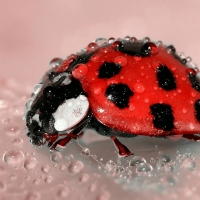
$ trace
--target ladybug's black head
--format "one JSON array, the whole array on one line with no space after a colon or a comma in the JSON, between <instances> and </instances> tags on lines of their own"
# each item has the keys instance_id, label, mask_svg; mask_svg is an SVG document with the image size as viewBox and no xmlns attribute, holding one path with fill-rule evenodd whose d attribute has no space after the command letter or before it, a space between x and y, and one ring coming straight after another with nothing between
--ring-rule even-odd
<instances>
[{"instance_id":1,"label":"ladybug's black head","mask_svg":"<svg viewBox=\"0 0 200 200\"><path fill-rule=\"evenodd\" d=\"M28 135L31 139L31 143L37 146L41 146L43 143L43 137L44 133L51 134L61 132L74 127L85 115L88 109L89 105L86 96L85 96L80 83L77 79L73 78L71 74L66 72L60 73L52 71L45 75L42 83L36 85L33 93L31 98L27 102L26 106L27 110L26 115L26 123L28 130ZM73 118L76 118L77 122L73 122ZM82 98L83 103L79 102Z\"/></svg>"}]
</instances>

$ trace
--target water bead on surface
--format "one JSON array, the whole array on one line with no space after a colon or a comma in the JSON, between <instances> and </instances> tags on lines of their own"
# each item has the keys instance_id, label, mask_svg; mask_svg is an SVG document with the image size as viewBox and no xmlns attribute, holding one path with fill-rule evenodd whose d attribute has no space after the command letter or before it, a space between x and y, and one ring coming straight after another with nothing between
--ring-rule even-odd
<instances>
[{"instance_id":1,"label":"water bead on surface","mask_svg":"<svg viewBox=\"0 0 200 200\"><path fill-rule=\"evenodd\" d=\"M13 122L11 122L7 124L6 125L4 129L4 132L9 135L12 136L18 135L20 133L20 129L18 125Z\"/></svg>"},{"instance_id":2,"label":"water bead on surface","mask_svg":"<svg viewBox=\"0 0 200 200\"><path fill-rule=\"evenodd\" d=\"M109 42L108 41L106 38L98 38L94 41L96 42L98 46L101 46Z\"/></svg>"},{"instance_id":3,"label":"water bead on surface","mask_svg":"<svg viewBox=\"0 0 200 200\"><path fill-rule=\"evenodd\" d=\"M45 183L49 183L48 184L52 183L53 179L53 177L52 176L48 176L44 179Z\"/></svg>"},{"instance_id":4,"label":"water bead on surface","mask_svg":"<svg viewBox=\"0 0 200 200\"><path fill-rule=\"evenodd\" d=\"M123 67L124 66L127 64L127 60L126 57L122 56L117 56L116 58L115 56L114 63L119 65Z\"/></svg>"},{"instance_id":5,"label":"water bead on surface","mask_svg":"<svg viewBox=\"0 0 200 200\"><path fill-rule=\"evenodd\" d=\"M50 159L51 161L55 163L59 163L60 162L62 158L62 154L59 152L53 152L52 154L51 152Z\"/></svg>"},{"instance_id":6,"label":"water bead on surface","mask_svg":"<svg viewBox=\"0 0 200 200\"><path fill-rule=\"evenodd\" d=\"M81 152L82 155L89 156L90 154L90 150L87 148L83 148Z\"/></svg>"},{"instance_id":7,"label":"water bead on surface","mask_svg":"<svg viewBox=\"0 0 200 200\"><path fill-rule=\"evenodd\" d=\"M5 154L4 152L3 159L7 164L14 164L22 162L24 159L24 153L22 151L14 150L11 150L7 151Z\"/></svg>"},{"instance_id":8,"label":"water bead on surface","mask_svg":"<svg viewBox=\"0 0 200 200\"><path fill-rule=\"evenodd\" d=\"M37 159L35 158L28 158L30 159L26 159L24 163L24 168L30 170L34 169L38 163Z\"/></svg>"},{"instance_id":9,"label":"water bead on surface","mask_svg":"<svg viewBox=\"0 0 200 200\"><path fill-rule=\"evenodd\" d=\"M140 94L144 93L145 89L144 85L140 83L135 83L134 86L134 91L139 94Z\"/></svg>"},{"instance_id":10,"label":"water bead on surface","mask_svg":"<svg viewBox=\"0 0 200 200\"><path fill-rule=\"evenodd\" d=\"M80 182L84 182L84 183L88 181L90 176L86 173L83 173L80 177L80 179L79 177Z\"/></svg>"},{"instance_id":11,"label":"water bead on surface","mask_svg":"<svg viewBox=\"0 0 200 200\"><path fill-rule=\"evenodd\" d=\"M80 161L72 161L68 166L68 172L71 174L76 174L80 172L84 167L84 164Z\"/></svg>"},{"instance_id":12,"label":"water bead on surface","mask_svg":"<svg viewBox=\"0 0 200 200\"><path fill-rule=\"evenodd\" d=\"M78 79L83 77L87 75L88 71L88 69L87 65L83 64L80 64L76 65L72 72L73 77L77 78Z\"/></svg>"},{"instance_id":13,"label":"water bead on surface","mask_svg":"<svg viewBox=\"0 0 200 200\"><path fill-rule=\"evenodd\" d=\"M58 196L61 197L67 197L69 192L69 189L66 187L62 187L64 188L59 189L57 193Z\"/></svg>"},{"instance_id":14,"label":"water bead on surface","mask_svg":"<svg viewBox=\"0 0 200 200\"><path fill-rule=\"evenodd\" d=\"M63 61L63 59L59 58L55 58L51 60L49 64L49 68L52 69L53 68L61 65Z\"/></svg>"},{"instance_id":15,"label":"water bead on surface","mask_svg":"<svg viewBox=\"0 0 200 200\"><path fill-rule=\"evenodd\" d=\"M129 162L129 166L131 167L132 166L136 166L141 163L146 163L146 160L142 157L138 156L134 156Z\"/></svg>"},{"instance_id":16,"label":"water bead on surface","mask_svg":"<svg viewBox=\"0 0 200 200\"><path fill-rule=\"evenodd\" d=\"M90 42L86 48L86 51L89 52L91 52L97 50L99 46L98 45L96 42L91 42L91 44Z\"/></svg>"},{"instance_id":17,"label":"water bead on surface","mask_svg":"<svg viewBox=\"0 0 200 200\"><path fill-rule=\"evenodd\" d=\"M48 173L50 169L50 166L48 165L44 165L41 167L41 171L45 173Z\"/></svg>"},{"instance_id":18,"label":"water bead on surface","mask_svg":"<svg viewBox=\"0 0 200 200\"><path fill-rule=\"evenodd\" d=\"M153 167L148 163L143 162L139 164L136 166L136 172L139 173L144 173L151 172L153 169Z\"/></svg>"},{"instance_id":19,"label":"water bead on surface","mask_svg":"<svg viewBox=\"0 0 200 200\"><path fill-rule=\"evenodd\" d=\"M18 146L22 146L23 144L23 139L19 138L17 138L13 140L12 143L13 145Z\"/></svg>"}]
</instances>

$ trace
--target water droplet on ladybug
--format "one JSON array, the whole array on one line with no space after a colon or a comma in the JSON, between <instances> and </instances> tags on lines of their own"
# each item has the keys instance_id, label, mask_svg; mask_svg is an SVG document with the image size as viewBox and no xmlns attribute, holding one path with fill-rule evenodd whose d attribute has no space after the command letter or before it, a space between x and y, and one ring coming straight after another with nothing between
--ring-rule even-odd
<instances>
[{"instance_id":1,"label":"water droplet on ladybug","mask_svg":"<svg viewBox=\"0 0 200 200\"><path fill-rule=\"evenodd\" d=\"M183 114L186 114L187 113L187 109L185 108L183 108L182 111Z\"/></svg>"},{"instance_id":2,"label":"water droplet on ladybug","mask_svg":"<svg viewBox=\"0 0 200 200\"><path fill-rule=\"evenodd\" d=\"M42 87L42 84L36 84L33 90L33 93L36 95L39 93Z\"/></svg>"},{"instance_id":3,"label":"water droplet on ladybug","mask_svg":"<svg viewBox=\"0 0 200 200\"><path fill-rule=\"evenodd\" d=\"M108 43L110 44L114 42L115 40L116 39L112 37L108 39Z\"/></svg>"},{"instance_id":4,"label":"water droplet on ladybug","mask_svg":"<svg viewBox=\"0 0 200 200\"><path fill-rule=\"evenodd\" d=\"M127 41L131 40L130 39L130 36L125 36L124 40L125 39Z\"/></svg>"},{"instance_id":5,"label":"water droplet on ladybug","mask_svg":"<svg viewBox=\"0 0 200 200\"><path fill-rule=\"evenodd\" d=\"M91 58L90 60L95 62L99 61L100 57L99 55L94 54Z\"/></svg>"},{"instance_id":6,"label":"water droplet on ladybug","mask_svg":"<svg viewBox=\"0 0 200 200\"><path fill-rule=\"evenodd\" d=\"M102 88L97 86L96 85L93 89L94 94L99 95L97 94L101 94L102 90Z\"/></svg>"},{"instance_id":7,"label":"water droplet on ladybug","mask_svg":"<svg viewBox=\"0 0 200 200\"><path fill-rule=\"evenodd\" d=\"M91 42L91 44L90 42L86 48L86 51L89 52L91 52L97 50L99 46L98 45L96 42Z\"/></svg>"},{"instance_id":8,"label":"water droplet on ladybug","mask_svg":"<svg viewBox=\"0 0 200 200\"><path fill-rule=\"evenodd\" d=\"M57 67L61 65L63 61L63 59L59 58L55 58L51 60L49 64L49 68L51 69L55 67Z\"/></svg>"},{"instance_id":9,"label":"water droplet on ladybug","mask_svg":"<svg viewBox=\"0 0 200 200\"><path fill-rule=\"evenodd\" d=\"M144 101L145 103L149 103L149 99L147 98L145 98Z\"/></svg>"},{"instance_id":10,"label":"water droplet on ladybug","mask_svg":"<svg viewBox=\"0 0 200 200\"><path fill-rule=\"evenodd\" d=\"M136 42L137 40L137 38L135 37L131 37L130 40L132 42Z\"/></svg>"},{"instance_id":11,"label":"water droplet on ladybug","mask_svg":"<svg viewBox=\"0 0 200 200\"><path fill-rule=\"evenodd\" d=\"M150 42L150 38L149 37L145 37L143 40L144 43Z\"/></svg>"},{"instance_id":12,"label":"water droplet on ladybug","mask_svg":"<svg viewBox=\"0 0 200 200\"><path fill-rule=\"evenodd\" d=\"M113 50L114 49L123 44L119 41L115 41L112 45Z\"/></svg>"},{"instance_id":13,"label":"water droplet on ladybug","mask_svg":"<svg viewBox=\"0 0 200 200\"><path fill-rule=\"evenodd\" d=\"M24 168L30 170L34 169L38 163L37 159L35 158L28 158L30 159L26 159L24 163Z\"/></svg>"},{"instance_id":14,"label":"water droplet on ladybug","mask_svg":"<svg viewBox=\"0 0 200 200\"><path fill-rule=\"evenodd\" d=\"M139 61L143 58L139 55L136 55L133 57L135 61Z\"/></svg>"},{"instance_id":15,"label":"water droplet on ladybug","mask_svg":"<svg viewBox=\"0 0 200 200\"><path fill-rule=\"evenodd\" d=\"M134 111L135 110L135 106L132 104L130 104L129 107L129 111Z\"/></svg>"},{"instance_id":16,"label":"water droplet on ladybug","mask_svg":"<svg viewBox=\"0 0 200 200\"><path fill-rule=\"evenodd\" d=\"M127 62L127 61L126 57L122 56L118 56L117 58L116 56L114 60L115 64L118 64L123 67L124 66L126 66Z\"/></svg>"},{"instance_id":17,"label":"water droplet on ladybug","mask_svg":"<svg viewBox=\"0 0 200 200\"><path fill-rule=\"evenodd\" d=\"M109 53L110 49L106 47L102 47L104 48L101 48L100 52L104 54L105 54Z\"/></svg>"},{"instance_id":18,"label":"water droplet on ladybug","mask_svg":"<svg viewBox=\"0 0 200 200\"><path fill-rule=\"evenodd\" d=\"M88 71L88 69L87 65L83 64L79 64L77 65L76 65L72 72L73 77L78 79L83 77L87 75Z\"/></svg>"},{"instance_id":19,"label":"water droplet on ladybug","mask_svg":"<svg viewBox=\"0 0 200 200\"><path fill-rule=\"evenodd\" d=\"M57 163L61 162L62 156L62 154L58 152L53 152L52 154L51 152L50 159L53 163Z\"/></svg>"},{"instance_id":20,"label":"water droplet on ladybug","mask_svg":"<svg viewBox=\"0 0 200 200\"><path fill-rule=\"evenodd\" d=\"M191 96L194 97L196 97L197 93L195 92L191 92Z\"/></svg>"},{"instance_id":21,"label":"water droplet on ladybug","mask_svg":"<svg viewBox=\"0 0 200 200\"><path fill-rule=\"evenodd\" d=\"M98 38L94 41L96 42L98 46L101 46L109 42L108 41L106 38Z\"/></svg>"},{"instance_id":22,"label":"water droplet on ladybug","mask_svg":"<svg viewBox=\"0 0 200 200\"><path fill-rule=\"evenodd\" d=\"M174 46L171 45L167 47L167 52L173 54L177 53L176 52L176 50Z\"/></svg>"},{"instance_id":23,"label":"water droplet on ladybug","mask_svg":"<svg viewBox=\"0 0 200 200\"><path fill-rule=\"evenodd\" d=\"M24 155L22 151L12 150L10 150L6 152L3 156L3 160L8 164L14 164L19 163L24 160Z\"/></svg>"},{"instance_id":24,"label":"water droplet on ladybug","mask_svg":"<svg viewBox=\"0 0 200 200\"><path fill-rule=\"evenodd\" d=\"M145 89L144 85L140 83L135 83L134 86L134 91L139 94L140 94L144 93Z\"/></svg>"},{"instance_id":25,"label":"water droplet on ladybug","mask_svg":"<svg viewBox=\"0 0 200 200\"><path fill-rule=\"evenodd\" d=\"M156 44L157 46L161 46L163 44L162 41L157 41Z\"/></svg>"},{"instance_id":26,"label":"water droplet on ladybug","mask_svg":"<svg viewBox=\"0 0 200 200\"><path fill-rule=\"evenodd\" d=\"M80 161L74 161L70 163L68 167L68 172L71 174L76 174L80 172L84 167L84 164Z\"/></svg>"}]
</instances>

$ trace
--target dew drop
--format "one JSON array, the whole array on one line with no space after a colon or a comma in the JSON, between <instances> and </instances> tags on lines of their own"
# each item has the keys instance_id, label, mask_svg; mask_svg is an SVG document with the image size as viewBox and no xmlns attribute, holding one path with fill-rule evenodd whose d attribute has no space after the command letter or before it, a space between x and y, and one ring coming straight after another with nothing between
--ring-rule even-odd
<instances>
[{"instance_id":1,"label":"dew drop","mask_svg":"<svg viewBox=\"0 0 200 200\"><path fill-rule=\"evenodd\" d=\"M90 150L87 148L83 148L81 152L82 155L89 156L90 154Z\"/></svg>"},{"instance_id":2,"label":"dew drop","mask_svg":"<svg viewBox=\"0 0 200 200\"><path fill-rule=\"evenodd\" d=\"M78 79L81 78L82 78L87 75L88 71L88 69L87 65L83 64L77 64L74 68L72 72L73 77Z\"/></svg>"},{"instance_id":3,"label":"dew drop","mask_svg":"<svg viewBox=\"0 0 200 200\"><path fill-rule=\"evenodd\" d=\"M28 158L30 159L26 159L24 163L24 168L30 170L34 169L38 163L37 159L35 158Z\"/></svg>"},{"instance_id":4,"label":"dew drop","mask_svg":"<svg viewBox=\"0 0 200 200\"><path fill-rule=\"evenodd\" d=\"M176 141L180 139L181 137L182 139L182 135L172 135L167 137L169 138L169 139L173 141Z\"/></svg>"},{"instance_id":5,"label":"dew drop","mask_svg":"<svg viewBox=\"0 0 200 200\"><path fill-rule=\"evenodd\" d=\"M86 51L89 52L91 52L97 50L99 46L98 45L96 42L91 42L91 44L90 42L86 48Z\"/></svg>"},{"instance_id":6,"label":"dew drop","mask_svg":"<svg viewBox=\"0 0 200 200\"><path fill-rule=\"evenodd\" d=\"M182 111L183 114L186 114L187 113L187 109L185 108L183 108Z\"/></svg>"},{"instance_id":7,"label":"dew drop","mask_svg":"<svg viewBox=\"0 0 200 200\"><path fill-rule=\"evenodd\" d=\"M144 43L150 42L150 38L149 37L145 37L143 40Z\"/></svg>"},{"instance_id":8,"label":"dew drop","mask_svg":"<svg viewBox=\"0 0 200 200\"><path fill-rule=\"evenodd\" d=\"M112 37L108 39L108 43L110 44L114 42L115 40L116 39Z\"/></svg>"},{"instance_id":9,"label":"dew drop","mask_svg":"<svg viewBox=\"0 0 200 200\"><path fill-rule=\"evenodd\" d=\"M94 94L98 95L102 93L102 87L95 86L93 89Z\"/></svg>"},{"instance_id":10,"label":"dew drop","mask_svg":"<svg viewBox=\"0 0 200 200\"><path fill-rule=\"evenodd\" d=\"M53 177L51 176L49 176L44 179L45 183L49 183L48 184L52 183L53 179Z\"/></svg>"},{"instance_id":11,"label":"dew drop","mask_svg":"<svg viewBox=\"0 0 200 200\"><path fill-rule=\"evenodd\" d=\"M125 36L124 40L125 39L127 41L131 40L130 39L130 36Z\"/></svg>"},{"instance_id":12,"label":"dew drop","mask_svg":"<svg viewBox=\"0 0 200 200\"><path fill-rule=\"evenodd\" d=\"M194 170L196 167L196 162L190 158L187 158L183 160L182 165L183 168L190 171Z\"/></svg>"},{"instance_id":13,"label":"dew drop","mask_svg":"<svg viewBox=\"0 0 200 200\"><path fill-rule=\"evenodd\" d=\"M144 93L145 89L144 85L140 83L135 83L134 86L134 91L139 94L140 94Z\"/></svg>"},{"instance_id":14,"label":"dew drop","mask_svg":"<svg viewBox=\"0 0 200 200\"><path fill-rule=\"evenodd\" d=\"M48 165L43 165L41 169L42 172L47 173L49 172L50 168L50 166Z\"/></svg>"},{"instance_id":15,"label":"dew drop","mask_svg":"<svg viewBox=\"0 0 200 200\"><path fill-rule=\"evenodd\" d=\"M171 161L171 159L169 155L161 155L159 159L159 161L166 163Z\"/></svg>"},{"instance_id":16,"label":"dew drop","mask_svg":"<svg viewBox=\"0 0 200 200\"><path fill-rule=\"evenodd\" d=\"M136 166L136 172L139 173L143 173L150 172L154 169L153 168L150 164L143 162L139 164Z\"/></svg>"},{"instance_id":17,"label":"dew drop","mask_svg":"<svg viewBox=\"0 0 200 200\"><path fill-rule=\"evenodd\" d=\"M110 51L109 48L105 47L101 48L100 52L104 54L106 54Z\"/></svg>"},{"instance_id":18,"label":"dew drop","mask_svg":"<svg viewBox=\"0 0 200 200\"><path fill-rule=\"evenodd\" d=\"M61 165L60 168L61 171L63 171L67 168L66 167L65 165Z\"/></svg>"},{"instance_id":19,"label":"dew drop","mask_svg":"<svg viewBox=\"0 0 200 200\"><path fill-rule=\"evenodd\" d=\"M40 200L41 197L39 193L33 192L31 192L27 194L25 200Z\"/></svg>"},{"instance_id":20,"label":"dew drop","mask_svg":"<svg viewBox=\"0 0 200 200\"><path fill-rule=\"evenodd\" d=\"M143 58L139 55L136 55L133 57L135 61L139 61Z\"/></svg>"},{"instance_id":21,"label":"dew drop","mask_svg":"<svg viewBox=\"0 0 200 200\"><path fill-rule=\"evenodd\" d=\"M67 187L63 187L65 188L61 188L58 192L57 195L61 197L67 197L69 192L69 189Z\"/></svg>"},{"instance_id":22,"label":"dew drop","mask_svg":"<svg viewBox=\"0 0 200 200\"><path fill-rule=\"evenodd\" d=\"M1 181L0 182L0 192L2 192L6 190L7 188L6 184Z\"/></svg>"},{"instance_id":23,"label":"dew drop","mask_svg":"<svg viewBox=\"0 0 200 200\"><path fill-rule=\"evenodd\" d=\"M33 180L33 184L38 185L40 183L40 179L39 178L35 178L37 179Z\"/></svg>"},{"instance_id":24,"label":"dew drop","mask_svg":"<svg viewBox=\"0 0 200 200\"><path fill-rule=\"evenodd\" d=\"M108 41L106 38L97 38L95 41L99 47L100 46L106 44Z\"/></svg>"},{"instance_id":25,"label":"dew drop","mask_svg":"<svg viewBox=\"0 0 200 200\"><path fill-rule=\"evenodd\" d=\"M7 151L5 154L4 152L3 159L7 164L15 164L20 162L24 160L24 155L22 151L12 150Z\"/></svg>"},{"instance_id":26,"label":"dew drop","mask_svg":"<svg viewBox=\"0 0 200 200\"><path fill-rule=\"evenodd\" d=\"M175 54L176 50L174 47L174 46L171 45L167 47L167 52L170 53Z\"/></svg>"},{"instance_id":27,"label":"dew drop","mask_svg":"<svg viewBox=\"0 0 200 200\"><path fill-rule=\"evenodd\" d=\"M91 184L93 185L90 185L88 189L89 189L90 192L92 192L96 190L96 184Z\"/></svg>"},{"instance_id":28,"label":"dew drop","mask_svg":"<svg viewBox=\"0 0 200 200\"><path fill-rule=\"evenodd\" d=\"M80 172L84 167L84 164L80 161L74 161L70 163L68 167L68 172L71 174L76 174Z\"/></svg>"},{"instance_id":29,"label":"dew drop","mask_svg":"<svg viewBox=\"0 0 200 200\"><path fill-rule=\"evenodd\" d=\"M122 56L117 56L119 57L115 57L114 62L114 63L119 65L122 66L122 67L127 65L127 61L126 57Z\"/></svg>"},{"instance_id":30,"label":"dew drop","mask_svg":"<svg viewBox=\"0 0 200 200\"><path fill-rule=\"evenodd\" d=\"M61 65L63 61L63 59L59 58L54 58L50 61L49 66L49 68L52 69L53 68Z\"/></svg>"},{"instance_id":31,"label":"dew drop","mask_svg":"<svg viewBox=\"0 0 200 200\"><path fill-rule=\"evenodd\" d=\"M13 140L12 143L13 145L18 146L22 146L23 142L23 139L19 138L17 138Z\"/></svg>"},{"instance_id":32,"label":"dew drop","mask_svg":"<svg viewBox=\"0 0 200 200\"><path fill-rule=\"evenodd\" d=\"M106 172L113 173L115 172L117 166L114 161L110 160L106 163L105 167L104 167Z\"/></svg>"},{"instance_id":33,"label":"dew drop","mask_svg":"<svg viewBox=\"0 0 200 200\"><path fill-rule=\"evenodd\" d=\"M84 182L84 183L88 181L89 179L89 175L86 173L85 173L81 175L79 179L81 181L79 182Z\"/></svg>"},{"instance_id":34,"label":"dew drop","mask_svg":"<svg viewBox=\"0 0 200 200\"><path fill-rule=\"evenodd\" d=\"M132 42L136 42L137 40L137 38L135 37L131 37L130 40Z\"/></svg>"},{"instance_id":35,"label":"dew drop","mask_svg":"<svg viewBox=\"0 0 200 200\"><path fill-rule=\"evenodd\" d=\"M52 154L51 152L50 159L51 161L55 163L59 163L60 162L62 158L62 154L59 152L53 152Z\"/></svg>"},{"instance_id":36,"label":"dew drop","mask_svg":"<svg viewBox=\"0 0 200 200\"><path fill-rule=\"evenodd\" d=\"M129 162L129 166L136 166L141 163L146 163L146 160L142 157L138 156L134 156Z\"/></svg>"},{"instance_id":37,"label":"dew drop","mask_svg":"<svg viewBox=\"0 0 200 200\"><path fill-rule=\"evenodd\" d=\"M99 61L100 57L101 56L95 54L91 57L91 61L95 62Z\"/></svg>"},{"instance_id":38,"label":"dew drop","mask_svg":"<svg viewBox=\"0 0 200 200\"><path fill-rule=\"evenodd\" d=\"M66 155L65 158L68 162L69 161L73 160L73 158L74 158L72 154L68 154L70 155Z\"/></svg>"},{"instance_id":39,"label":"dew drop","mask_svg":"<svg viewBox=\"0 0 200 200\"><path fill-rule=\"evenodd\" d=\"M36 84L33 90L34 94L36 94L37 95L40 91L42 87L42 84Z\"/></svg>"},{"instance_id":40,"label":"dew drop","mask_svg":"<svg viewBox=\"0 0 200 200\"><path fill-rule=\"evenodd\" d=\"M13 136L17 135L21 132L20 131L19 125L18 127L15 123L11 122L6 125L4 130L6 134Z\"/></svg>"},{"instance_id":41,"label":"dew drop","mask_svg":"<svg viewBox=\"0 0 200 200\"><path fill-rule=\"evenodd\" d=\"M153 163L155 162L155 159L154 158L150 158L150 162Z\"/></svg>"},{"instance_id":42,"label":"dew drop","mask_svg":"<svg viewBox=\"0 0 200 200\"><path fill-rule=\"evenodd\" d=\"M13 173L9 175L10 180L15 180L17 178L17 174Z\"/></svg>"}]
</instances>

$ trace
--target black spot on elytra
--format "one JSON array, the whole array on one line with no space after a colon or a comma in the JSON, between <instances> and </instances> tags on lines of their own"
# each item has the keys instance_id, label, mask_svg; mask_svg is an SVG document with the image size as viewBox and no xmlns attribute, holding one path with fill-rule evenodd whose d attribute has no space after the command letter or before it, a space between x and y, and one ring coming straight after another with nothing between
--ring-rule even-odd
<instances>
[{"instance_id":1,"label":"black spot on elytra","mask_svg":"<svg viewBox=\"0 0 200 200\"><path fill-rule=\"evenodd\" d=\"M106 95L108 100L114 103L117 107L122 109L126 107L128 107L130 95L131 97L134 93L134 92L130 90L130 88L126 85L122 83L118 83L120 84L113 84L109 85L106 91Z\"/></svg>"},{"instance_id":2,"label":"black spot on elytra","mask_svg":"<svg viewBox=\"0 0 200 200\"><path fill-rule=\"evenodd\" d=\"M174 118L172 109L170 105L166 104L157 103L150 106L151 114L154 116L153 123L156 128L161 129L165 131L171 131L174 127Z\"/></svg>"},{"instance_id":3,"label":"black spot on elytra","mask_svg":"<svg viewBox=\"0 0 200 200\"><path fill-rule=\"evenodd\" d=\"M195 110L195 115L197 120L200 122L200 99L199 99L195 102L194 106Z\"/></svg>"},{"instance_id":4,"label":"black spot on elytra","mask_svg":"<svg viewBox=\"0 0 200 200\"><path fill-rule=\"evenodd\" d=\"M200 92L200 84L196 79L196 75L192 74L189 74L189 79L191 83L193 88L199 92Z\"/></svg>"},{"instance_id":5,"label":"black spot on elytra","mask_svg":"<svg viewBox=\"0 0 200 200\"><path fill-rule=\"evenodd\" d=\"M119 73L121 69L121 66L118 64L116 64L112 62L105 62L100 66L99 71L98 77L101 78L110 78Z\"/></svg>"},{"instance_id":6,"label":"black spot on elytra","mask_svg":"<svg viewBox=\"0 0 200 200\"><path fill-rule=\"evenodd\" d=\"M157 69L157 78L159 87L160 87L165 90L167 91L171 90L176 89L176 82L175 77L174 77L172 72L168 69L168 67L164 65L160 65Z\"/></svg>"},{"instance_id":7,"label":"black spot on elytra","mask_svg":"<svg viewBox=\"0 0 200 200\"><path fill-rule=\"evenodd\" d=\"M128 42L120 42L120 44L116 46L116 50L121 52L132 56L139 55L142 57L150 56L151 54L151 48L148 42L146 43L142 42L144 41L139 41L137 42L132 42L134 43Z\"/></svg>"}]
</instances>

